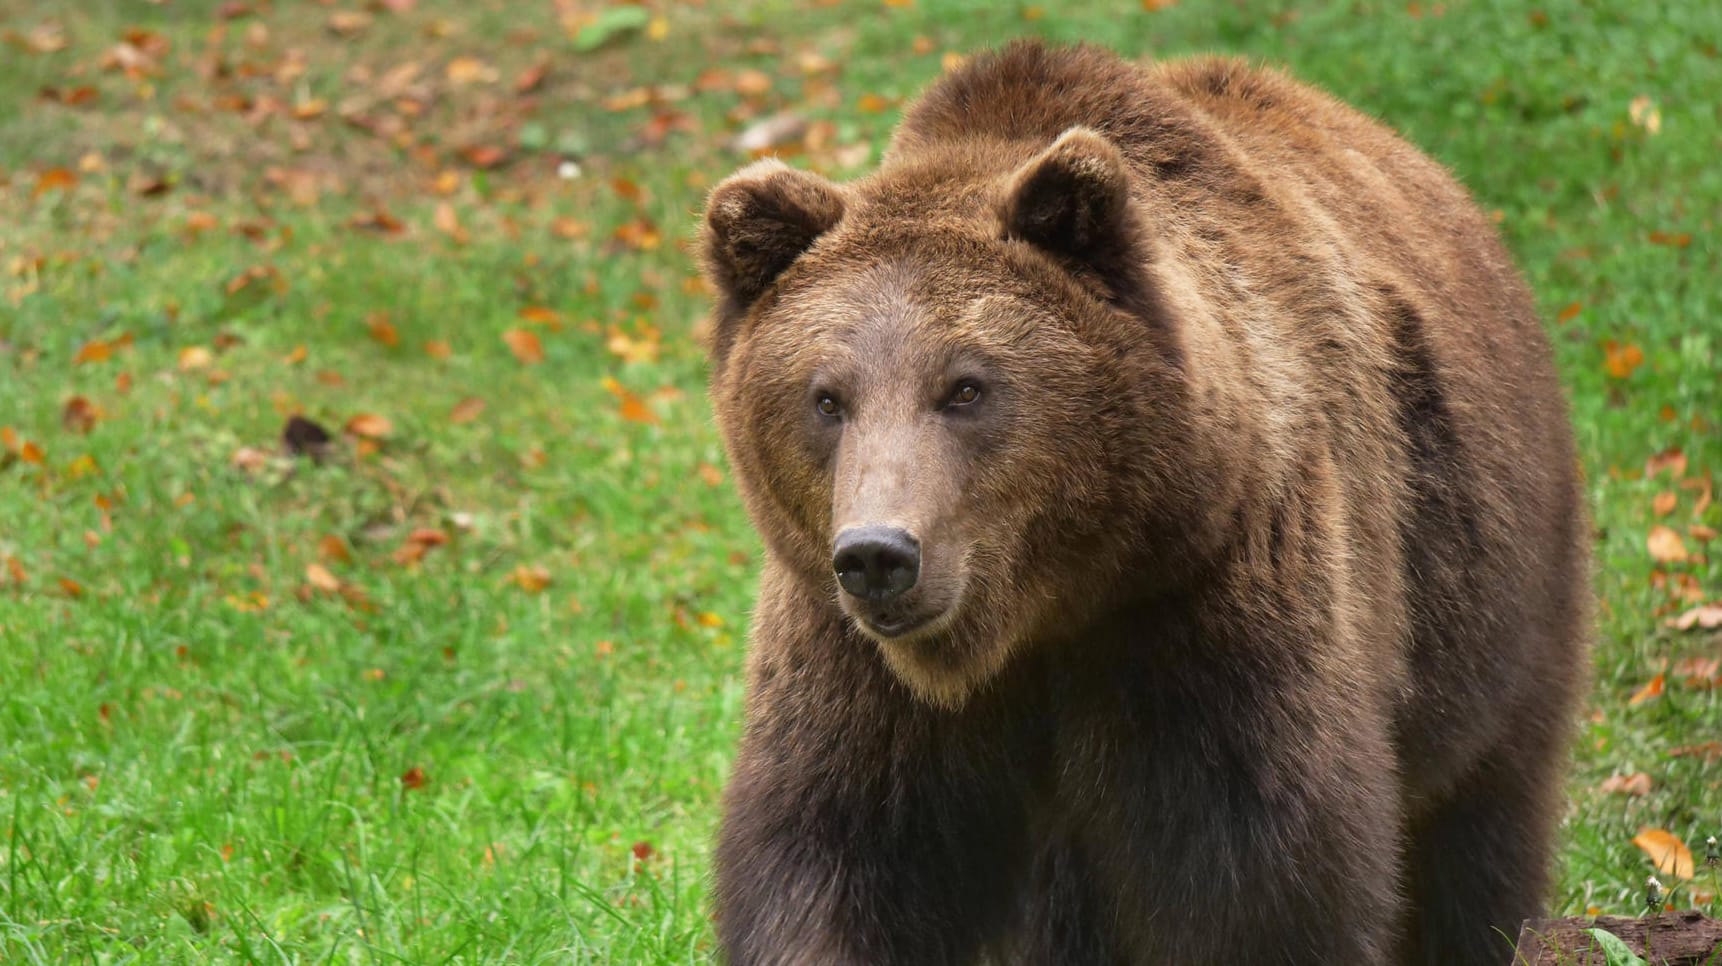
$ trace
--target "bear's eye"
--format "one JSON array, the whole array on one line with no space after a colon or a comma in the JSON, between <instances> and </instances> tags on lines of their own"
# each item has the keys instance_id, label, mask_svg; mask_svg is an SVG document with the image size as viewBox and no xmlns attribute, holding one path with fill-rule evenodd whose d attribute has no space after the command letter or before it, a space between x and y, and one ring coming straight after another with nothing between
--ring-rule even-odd
<instances>
[{"instance_id":1,"label":"bear's eye","mask_svg":"<svg viewBox=\"0 0 1722 966\"><path fill-rule=\"evenodd\" d=\"M956 387L948 401L948 406L965 406L978 401L981 395L980 387L972 382L963 382Z\"/></svg>"},{"instance_id":2,"label":"bear's eye","mask_svg":"<svg viewBox=\"0 0 1722 966\"><path fill-rule=\"evenodd\" d=\"M817 398L816 407L821 415L828 417L837 417L841 412L841 406L833 396L828 394L822 394Z\"/></svg>"}]
</instances>

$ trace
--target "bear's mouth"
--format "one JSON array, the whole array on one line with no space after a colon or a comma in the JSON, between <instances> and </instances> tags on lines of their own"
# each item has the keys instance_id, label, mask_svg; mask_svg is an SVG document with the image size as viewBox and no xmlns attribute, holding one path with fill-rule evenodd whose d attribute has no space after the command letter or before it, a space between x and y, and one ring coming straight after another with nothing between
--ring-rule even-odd
<instances>
[{"instance_id":1,"label":"bear's mouth","mask_svg":"<svg viewBox=\"0 0 1722 966\"><path fill-rule=\"evenodd\" d=\"M870 608L856 606L851 608L851 616L865 633L883 642L895 642L919 636L944 624L949 611L945 609L915 611L889 610L874 611Z\"/></svg>"}]
</instances>

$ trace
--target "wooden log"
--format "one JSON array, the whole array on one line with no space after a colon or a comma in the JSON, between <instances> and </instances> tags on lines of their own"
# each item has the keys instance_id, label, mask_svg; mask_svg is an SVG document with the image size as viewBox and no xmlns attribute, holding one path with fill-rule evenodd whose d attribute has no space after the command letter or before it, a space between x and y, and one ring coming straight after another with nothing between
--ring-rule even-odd
<instances>
[{"instance_id":1,"label":"wooden log","mask_svg":"<svg viewBox=\"0 0 1722 966\"><path fill-rule=\"evenodd\" d=\"M1620 938L1634 952L1652 966L1722 966L1722 923L1691 910L1643 918L1612 917L1529 920L1522 925L1513 966L1606 966L1605 954L1589 930L1599 928Z\"/></svg>"}]
</instances>

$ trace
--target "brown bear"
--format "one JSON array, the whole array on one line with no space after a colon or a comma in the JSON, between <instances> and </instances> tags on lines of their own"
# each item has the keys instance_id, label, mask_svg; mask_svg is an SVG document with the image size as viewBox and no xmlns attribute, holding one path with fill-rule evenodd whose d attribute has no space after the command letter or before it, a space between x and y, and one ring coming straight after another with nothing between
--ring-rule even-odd
<instances>
[{"instance_id":1,"label":"brown bear","mask_svg":"<svg viewBox=\"0 0 1722 966\"><path fill-rule=\"evenodd\" d=\"M1447 172L1375 121L1281 74L1218 58L1136 66L1099 50L1018 43L949 73L908 110L877 172L846 185L763 160L716 186L708 202L701 254L714 291L712 393L717 421L766 556L752 632L747 718L715 856L715 923L730 964L1271 964L1504 966L1518 925L1542 903L1588 624L1586 527L1570 429L1535 304L1486 218Z\"/></svg>"}]
</instances>

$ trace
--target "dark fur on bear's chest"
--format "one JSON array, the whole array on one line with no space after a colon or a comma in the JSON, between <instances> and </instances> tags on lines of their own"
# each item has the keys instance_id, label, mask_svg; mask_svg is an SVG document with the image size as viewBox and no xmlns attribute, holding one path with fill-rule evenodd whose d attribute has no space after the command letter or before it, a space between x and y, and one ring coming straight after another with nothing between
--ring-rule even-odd
<instances>
[{"instance_id":1,"label":"dark fur on bear's chest","mask_svg":"<svg viewBox=\"0 0 1722 966\"><path fill-rule=\"evenodd\" d=\"M948 75L909 110L878 173L842 186L767 160L713 190L701 247L715 306L712 398L735 474L768 550L752 632L746 729L726 794L713 893L718 933L731 964L1213 964L1497 966L1544 896L1573 706L1583 680L1589 609L1587 536L1569 426L1534 304L1487 220L1446 172L1380 125L1288 77L1217 59L1138 67L1098 51L1017 44Z\"/></svg>"}]
</instances>

